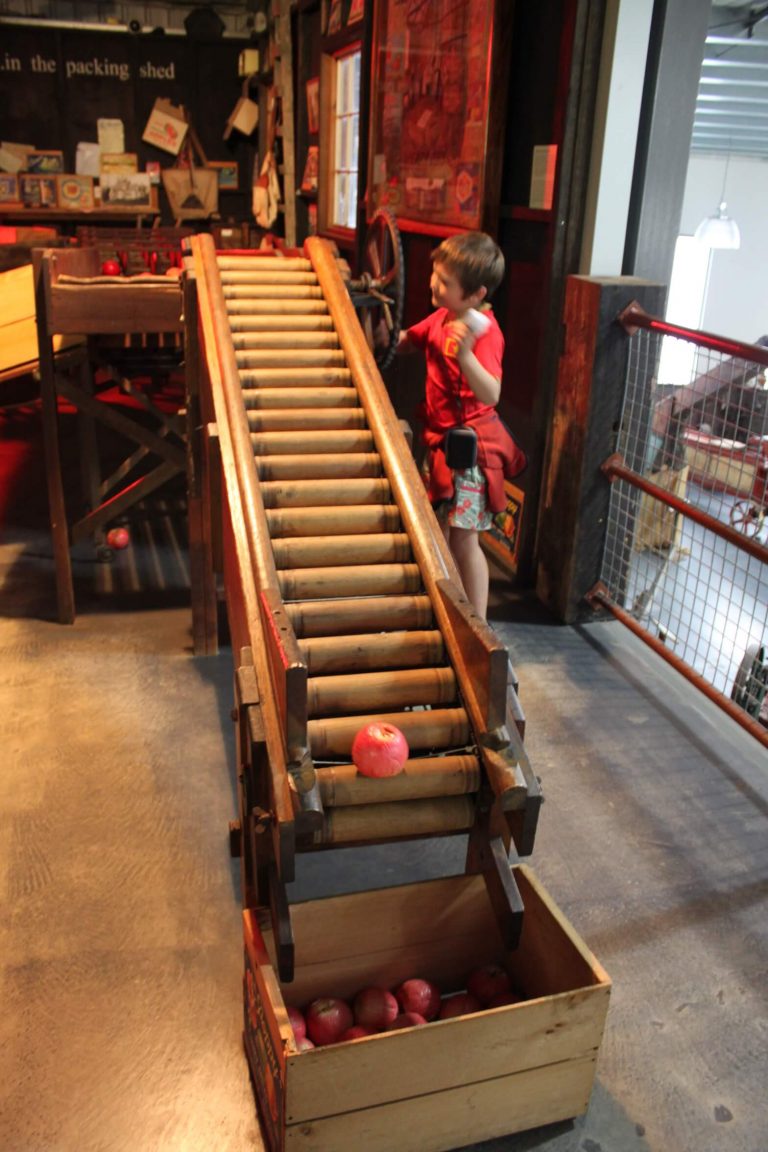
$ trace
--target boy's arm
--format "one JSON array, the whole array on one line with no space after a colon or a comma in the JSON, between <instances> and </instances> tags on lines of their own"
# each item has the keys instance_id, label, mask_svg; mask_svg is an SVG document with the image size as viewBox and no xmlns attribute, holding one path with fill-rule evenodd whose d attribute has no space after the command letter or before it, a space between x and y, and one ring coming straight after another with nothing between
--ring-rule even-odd
<instances>
[{"instance_id":1,"label":"boy's arm","mask_svg":"<svg viewBox=\"0 0 768 1152\"><path fill-rule=\"evenodd\" d=\"M417 346L410 337L408 330L402 329L399 334L396 353L399 354L409 353L415 351Z\"/></svg>"},{"instance_id":2,"label":"boy's arm","mask_svg":"<svg viewBox=\"0 0 768 1152\"><path fill-rule=\"evenodd\" d=\"M456 321L451 326L459 342L457 359L463 375L469 387L481 403L496 406L500 398L501 390L501 379L485 368L476 357L473 350L477 338L465 324Z\"/></svg>"},{"instance_id":3,"label":"boy's arm","mask_svg":"<svg viewBox=\"0 0 768 1152\"><path fill-rule=\"evenodd\" d=\"M407 330L401 329L398 336L398 342L396 348L396 354L402 354L415 351L417 346L410 338ZM374 343L375 347L386 347L389 343L389 330L383 317L379 322L374 333Z\"/></svg>"}]
</instances>

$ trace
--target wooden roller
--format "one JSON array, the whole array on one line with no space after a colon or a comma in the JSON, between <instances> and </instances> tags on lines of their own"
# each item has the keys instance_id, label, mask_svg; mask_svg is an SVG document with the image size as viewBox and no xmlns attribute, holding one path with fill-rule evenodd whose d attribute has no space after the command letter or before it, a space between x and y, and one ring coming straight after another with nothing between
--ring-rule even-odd
<instances>
[{"instance_id":1,"label":"wooden roller","mask_svg":"<svg viewBox=\"0 0 768 1152\"><path fill-rule=\"evenodd\" d=\"M311 261L304 257L269 256L262 253L256 253L245 255L229 255L225 252L217 255L217 266L223 271L258 269L263 270L268 269L274 281L285 273L298 271L307 272L313 271Z\"/></svg>"},{"instance_id":2,"label":"wooden roller","mask_svg":"<svg viewBox=\"0 0 768 1152\"><path fill-rule=\"evenodd\" d=\"M266 513L267 523L272 540L288 536L360 534L398 531L402 525L398 506L393 504L379 505L370 504L340 509L333 507L296 507L268 509Z\"/></svg>"},{"instance_id":3,"label":"wooden roller","mask_svg":"<svg viewBox=\"0 0 768 1152\"><path fill-rule=\"evenodd\" d=\"M328 314L327 306L323 298L294 299L287 297L279 297L273 298L266 294L262 298L240 295L230 298L227 302L227 311L230 318L244 314L256 315L261 314L279 315L283 316L293 314Z\"/></svg>"},{"instance_id":4,"label":"wooden roller","mask_svg":"<svg viewBox=\"0 0 768 1152\"><path fill-rule=\"evenodd\" d=\"M276 349L290 350L292 360L297 353L303 350L322 349L338 349L339 343L336 333L331 331L312 330L308 331L296 330L276 330L274 324L271 329L257 334L236 333L233 337L233 344L236 350L241 351Z\"/></svg>"},{"instance_id":5,"label":"wooden roller","mask_svg":"<svg viewBox=\"0 0 768 1152\"><path fill-rule=\"evenodd\" d=\"M250 269L246 271L231 271L221 270L221 281L226 293L226 288L231 285L267 285L274 286L276 282L276 277L271 271L265 272ZM317 284L317 278L313 272L287 271L279 276L279 284L303 286Z\"/></svg>"},{"instance_id":6,"label":"wooden roller","mask_svg":"<svg viewBox=\"0 0 768 1152\"><path fill-rule=\"evenodd\" d=\"M306 638L299 641L299 647L310 676L343 671L391 668L424 667L444 662L445 650L441 633L436 630L404 631Z\"/></svg>"},{"instance_id":7,"label":"wooden roller","mask_svg":"<svg viewBox=\"0 0 768 1152\"><path fill-rule=\"evenodd\" d=\"M280 388L268 387L243 390L243 399L246 409L273 409L317 407L322 408L341 408L354 406L357 394L353 388L341 387L284 387Z\"/></svg>"},{"instance_id":8,"label":"wooden roller","mask_svg":"<svg viewBox=\"0 0 768 1152\"><path fill-rule=\"evenodd\" d=\"M317 760L349 758L352 743L357 732L368 723L375 721L384 721L397 726L403 731L411 750L446 749L458 749L467 746L472 736L466 712L462 707L423 711L398 712L316 719L308 721L308 731L311 755Z\"/></svg>"},{"instance_id":9,"label":"wooden roller","mask_svg":"<svg viewBox=\"0 0 768 1152\"><path fill-rule=\"evenodd\" d=\"M313 567L337 564L342 555L346 565L402 562L413 559L408 535L401 533L378 533L368 535L338 535L333 537L319 536L306 536L295 539L273 540L273 552L277 569Z\"/></svg>"},{"instance_id":10,"label":"wooden roller","mask_svg":"<svg viewBox=\"0 0 768 1152\"><path fill-rule=\"evenodd\" d=\"M288 604L286 610L297 638L335 636L345 633L349 635L365 633L378 630L426 629L433 624L433 616L431 602L427 596L366 597Z\"/></svg>"},{"instance_id":11,"label":"wooden roller","mask_svg":"<svg viewBox=\"0 0 768 1152\"><path fill-rule=\"evenodd\" d=\"M326 809L321 830L315 833L314 844L335 845L400 840L425 836L447 835L471 828L474 822L475 807L473 798L466 796L450 796L445 798L373 805L365 805Z\"/></svg>"},{"instance_id":12,"label":"wooden roller","mask_svg":"<svg viewBox=\"0 0 768 1152\"><path fill-rule=\"evenodd\" d=\"M260 479L268 481L323 479L339 479L373 477L380 477L382 473L381 460L377 453L350 453L342 455L274 455L259 458L256 463L257 473Z\"/></svg>"},{"instance_id":13,"label":"wooden roller","mask_svg":"<svg viewBox=\"0 0 768 1152\"><path fill-rule=\"evenodd\" d=\"M230 327L233 333L269 333L277 331L294 332L312 331L313 332L328 331L333 329L332 319L326 314L311 314L300 313L283 316L265 313L260 315L248 314L240 314L230 317Z\"/></svg>"},{"instance_id":14,"label":"wooden roller","mask_svg":"<svg viewBox=\"0 0 768 1152\"><path fill-rule=\"evenodd\" d=\"M304 508L308 506L377 504L388 503L390 496L390 486L386 479L361 479L342 481L321 481L266 482L261 485L262 498L265 508L288 507Z\"/></svg>"},{"instance_id":15,"label":"wooden roller","mask_svg":"<svg viewBox=\"0 0 768 1152\"><path fill-rule=\"evenodd\" d=\"M349 385L351 377L348 369L339 367L323 368L303 368L289 369L274 367L240 372L240 381L244 388L279 389L286 387L312 389L338 385ZM355 393L355 407L360 405Z\"/></svg>"},{"instance_id":16,"label":"wooden roller","mask_svg":"<svg viewBox=\"0 0 768 1152\"><path fill-rule=\"evenodd\" d=\"M336 349L300 349L291 353L291 360L295 362L297 366L313 367L344 366L345 360L343 352ZM278 367L285 364L285 353L279 349L270 349L262 351L236 351L235 356L239 368L246 369L264 367Z\"/></svg>"},{"instance_id":17,"label":"wooden roller","mask_svg":"<svg viewBox=\"0 0 768 1152\"><path fill-rule=\"evenodd\" d=\"M476 792L480 784L480 765L477 757L468 755L426 757L408 760L400 774L389 778L373 779L360 775L354 764L335 765L319 767L317 772L323 804L335 808L366 804L379 804L456 795L466 795Z\"/></svg>"},{"instance_id":18,"label":"wooden roller","mask_svg":"<svg viewBox=\"0 0 768 1152\"><path fill-rule=\"evenodd\" d=\"M347 713L369 712L378 707L390 709L426 705L440 705L456 703L456 677L450 667L430 667L426 668L387 670L323 676L309 679L307 690L308 714L313 717Z\"/></svg>"},{"instance_id":19,"label":"wooden roller","mask_svg":"<svg viewBox=\"0 0 768 1152\"><path fill-rule=\"evenodd\" d=\"M365 429L365 416L362 408L311 409L303 408L288 410L249 410L247 417L251 431L317 431L325 428L338 429Z\"/></svg>"},{"instance_id":20,"label":"wooden roller","mask_svg":"<svg viewBox=\"0 0 768 1152\"><path fill-rule=\"evenodd\" d=\"M251 432L251 445L256 456L287 455L296 456L308 453L372 452L374 447L372 434L365 429L329 429L323 432L304 432L300 437L293 432Z\"/></svg>"},{"instance_id":21,"label":"wooden roller","mask_svg":"<svg viewBox=\"0 0 768 1152\"><path fill-rule=\"evenodd\" d=\"M274 284L261 286L248 284L246 285L222 285L222 291L229 309L229 301L234 300L296 300L304 301L313 299L323 300L322 288L318 287L305 285L278 285Z\"/></svg>"},{"instance_id":22,"label":"wooden roller","mask_svg":"<svg viewBox=\"0 0 768 1152\"><path fill-rule=\"evenodd\" d=\"M355 566L333 566L283 570L278 573L278 582L283 599L287 601L325 598L387 595L394 595L417 592L421 587L421 575L417 564L378 564Z\"/></svg>"}]
</instances>

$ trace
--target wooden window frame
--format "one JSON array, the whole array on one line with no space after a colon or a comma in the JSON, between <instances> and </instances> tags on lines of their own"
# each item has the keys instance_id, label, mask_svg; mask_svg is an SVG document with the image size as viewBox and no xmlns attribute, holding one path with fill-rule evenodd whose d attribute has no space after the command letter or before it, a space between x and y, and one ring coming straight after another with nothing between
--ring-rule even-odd
<instances>
[{"instance_id":1,"label":"wooden window frame","mask_svg":"<svg viewBox=\"0 0 768 1152\"><path fill-rule=\"evenodd\" d=\"M336 78L339 59L360 53L361 77L358 101L359 109L359 133L363 127L363 92L364 44L359 35L331 51L324 52L321 61L321 76L320 155L318 197L318 233L347 249L355 248L358 227L351 228L331 222L333 198L336 108ZM359 219L360 199L361 157L363 153L363 143L359 135L358 142L357 201L356 218Z\"/></svg>"}]
</instances>

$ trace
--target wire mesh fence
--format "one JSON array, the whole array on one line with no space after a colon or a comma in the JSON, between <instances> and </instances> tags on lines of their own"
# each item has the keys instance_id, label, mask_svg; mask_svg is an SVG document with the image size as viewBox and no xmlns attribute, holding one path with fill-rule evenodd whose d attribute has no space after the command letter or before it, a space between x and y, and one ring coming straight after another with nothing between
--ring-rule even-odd
<instances>
[{"instance_id":1,"label":"wire mesh fence","mask_svg":"<svg viewBox=\"0 0 768 1152\"><path fill-rule=\"evenodd\" d=\"M643 328L631 337L624 407L616 449L627 468L668 493L673 507L640 488L629 478L613 480L601 579L611 599L723 695L730 697L756 719L768 725L766 650L768 646L768 395L763 339L755 348L754 359Z\"/></svg>"}]
</instances>

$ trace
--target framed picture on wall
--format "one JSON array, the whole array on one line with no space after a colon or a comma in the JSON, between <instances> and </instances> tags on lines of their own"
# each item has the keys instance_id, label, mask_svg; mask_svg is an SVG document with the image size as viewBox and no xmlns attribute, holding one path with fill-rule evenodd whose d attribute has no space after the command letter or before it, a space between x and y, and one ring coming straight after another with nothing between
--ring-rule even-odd
<instances>
[{"instance_id":1,"label":"framed picture on wall","mask_svg":"<svg viewBox=\"0 0 768 1152\"><path fill-rule=\"evenodd\" d=\"M331 35L339 31L342 27L342 0L330 0L329 12L327 22L326 35Z\"/></svg>"},{"instance_id":2,"label":"framed picture on wall","mask_svg":"<svg viewBox=\"0 0 768 1152\"><path fill-rule=\"evenodd\" d=\"M430 228L481 228L485 190L494 5L461 0L451 4L430 6L431 18L425 19L423 6L403 4L397 0L381 0L376 6L373 48L373 72L368 184L368 217L379 207L388 207L401 222L425 223Z\"/></svg>"},{"instance_id":3,"label":"framed picture on wall","mask_svg":"<svg viewBox=\"0 0 768 1152\"><path fill-rule=\"evenodd\" d=\"M525 501L525 493L510 481L504 481L504 489L507 502L505 508L495 515L490 530L482 534L483 545L505 569L510 569L516 573L518 568L519 548Z\"/></svg>"},{"instance_id":4,"label":"framed picture on wall","mask_svg":"<svg viewBox=\"0 0 768 1152\"><path fill-rule=\"evenodd\" d=\"M19 183L16 175L11 173L0 172L0 204L6 205L13 204L20 203Z\"/></svg>"},{"instance_id":5,"label":"framed picture on wall","mask_svg":"<svg viewBox=\"0 0 768 1152\"><path fill-rule=\"evenodd\" d=\"M55 208L58 202L57 193L57 179L55 175L44 175L25 173L19 173L19 186L21 200L25 207L36 208Z\"/></svg>"},{"instance_id":6,"label":"framed picture on wall","mask_svg":"<svg viewBox=\"0 0 768 1152\"><path fill-rule=\"evenodd\" d=\"M320 82L319 77L314 77L306 81L307 116L308 120L308 132L311 134L317 134L319 130L320 117L319 110L319 94Z\"/></svg>"},{"instance_id":7,"label":"framed picture on wall","mask_svg":"<svg viewBox=\"0 0 768 1152\"><path fill-rule=\"evenodd\" d=\"M120 174L105 174L100 177L101 200L103 207L131 208L135 209L152 207L152 191L150 177L148 173Z\"/></svg>"},{"instance_id":8,"label":"framed picture on wall","mask_svg":"<svg viewBox=\"0 0 768 1152\"><path fill-rule=\"evenodd\" d=\"M349 10L347 20L347 24L350 25L362 19L364 15L364 0L350 0Z\"/></svg>"},{"instance_id":9,"label":"framed picture on wall","mask_svg":"<svg viewBox=\"0 0 768 1152\"><path fill-rule=\"evenodd\" d=\"M94 195L93 180L92 176L76 175L58 175L57 180L58 206L63 209L78 211L87 211L94 209Z\"/></svg>"},{"instance_id":10,"label":"framed picture on wall","mask_svg":"<svg viewBox=\"0 0 768 1152\"><path fill-rule=\"evenodd\" d=\"M28 153L26 159L26 170L31 173L38 174L56 174L64 171L64 160L62 151L54 150L35 150Z\"/></svg>"},{"instance_id":11,"label":"framed picture on wall","mask_svg":"<svg viewBox=\"0 0 768 1152\"><path fill-rule=\"evenodd\" d=\"M318 186L319 166L319 149L317 145L311 145L308 149L307 157L301 184L301 192L312 192L317 191Z\"/></svg>"},{"instance_id":12,"label":"framed picture on wall","mask_svg":"<svg viewBox=\"0 0 768 1152\"><path fill-rule=\"evenodd\" d=\"M220 190L235 191L239 188L239 173L237 161L209 161L207 163L208 168L216 170L218 174L218 186Z\"/></svg>"}]
</instances>

